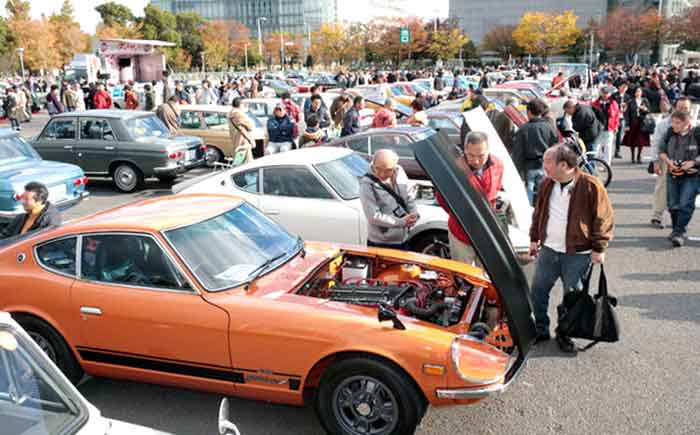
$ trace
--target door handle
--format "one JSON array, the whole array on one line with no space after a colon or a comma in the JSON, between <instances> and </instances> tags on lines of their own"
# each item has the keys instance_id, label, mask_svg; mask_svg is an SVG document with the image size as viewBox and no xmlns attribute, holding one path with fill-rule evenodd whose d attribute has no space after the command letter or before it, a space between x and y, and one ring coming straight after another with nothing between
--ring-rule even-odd
<instances>
[{"instance_id":1,"label":"door handle","mask_svg":"<svg viewBox=\"0 0 700 435\"><path fill-rule=\"evenodd\" d=\"M265 210L264 213L270 215L278 215L280 214L280 210L274 209L268 209L270 210Z\"/></svg>"},{"instance_id":2,"label":"door handle","mask_svg":"<svg viewBox=\"0 0 700 435\"><path fill-rule=\"evenodd\" d=\"M65 145L63 148L67 150L69 150L73 149L73 146L69 145Z\"/></svg>"},{"instance_id":3,"label":"door handle","mask_svg":"<svg viewBox=\"0 0 700 435\"><path fill-rule=\"evenodd\" d=\"M115 147L111 146L105 146L104 149L106 150L110 150L110 151L115 149Z\"/></svg>"},{"instance_id":4,"label":"door handle","mask_svg":"<svg viewBox=\"0 0 700 435\"><path fill-rule=\"evenodd\" d=\"M79 311L83 314L88 315L101 316L102 314L101 308L93 307L82 306Z\"/></svg>"}]
</instances>

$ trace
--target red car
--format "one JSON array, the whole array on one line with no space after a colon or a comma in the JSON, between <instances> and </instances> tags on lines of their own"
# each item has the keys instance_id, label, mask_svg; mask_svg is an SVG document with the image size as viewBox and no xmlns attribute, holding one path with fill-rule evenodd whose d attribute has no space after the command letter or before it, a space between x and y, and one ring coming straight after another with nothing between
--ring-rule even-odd
<instances>
[{"instance_id":1,"label":"red car","mask_svg":"<svg viewBox=\"0 0 700 435\"><path fill-rule=\"evenodd\" d=\"M288 78L284 80L288 85L296 87L298 93L305 93L310 92L310 85L306 84L303 83L300 79L292 78Z\"/></svg>"}]
</instances>

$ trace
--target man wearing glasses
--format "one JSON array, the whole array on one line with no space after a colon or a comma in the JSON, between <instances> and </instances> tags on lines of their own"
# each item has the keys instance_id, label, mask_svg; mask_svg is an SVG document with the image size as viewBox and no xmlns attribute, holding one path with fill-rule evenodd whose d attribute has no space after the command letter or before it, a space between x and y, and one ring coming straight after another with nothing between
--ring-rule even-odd
<instances>
[{"instance_id":1,"label":"man wearing glasses","mask_svg":"<svg viewBox=\"0 0 700 435\"><path fill-rule=\"evenodd\" d=\"M491 205L495 207L497 195L501 188L504 169L502 161L490 153L487 134L481 132L473 131L466 136L463 155L457 162L457 166L463 169L474 187L484 193ZM437 198L441 206L449 214L448 223L451 259L480 267L482 266L468 236L458 222L441 196L438 193Z\"/></svg>"},{"instance_id":2,"label":"man wearing glasses","mask_svg":"<svg viewBox=\"0 0 700 435\"><path fill-rule=\"evenodd\" d=\"M405 249L409 229L419 220L414 197L409 195L408 178L402 167L398 165L399 157L394 151L384 149L376 151L371 162L370 172L360 178L360 197L364 212L368 222L368 246L398 249Z\"/></svg>"}]
</instances>

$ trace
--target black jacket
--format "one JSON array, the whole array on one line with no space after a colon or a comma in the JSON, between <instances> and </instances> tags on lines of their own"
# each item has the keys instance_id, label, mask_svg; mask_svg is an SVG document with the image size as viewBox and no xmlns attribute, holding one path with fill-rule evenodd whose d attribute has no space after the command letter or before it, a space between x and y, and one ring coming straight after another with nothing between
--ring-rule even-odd
<instances>
[{"instance_id":1,"label":"black jacket","mask_svg":"<svg viewBox=\"0 0 700 435\"><path fill-rule=\"evenodd\" d=\"M61 225L62 221L59 211L53 204L47 202L46 205L27 232L36 231L42 229ZM0 233L0 238L6 238L19 235L27 218L27 213L22 213L14 218Z\"/></svg>"},{"instance_id":2,"label":"black jacket","mask_svg":"<svg viewBox=\"0 0 700 435\"><path fill-rule=\"evenodd\" d=\"M644 97L642 97L641 102L641 106L638 106L634 98L628 102L627 109L624 114L626 126L631 127L635 122L640 121L649 113L650 107L650 102Z\"/></svg>"},{"instance_id":3,"label":"black jacket","mask_svg":"<svg viewBox=\"0 0 700 435\"><path fill-rule=\"evenodd\" d=\"M521 175L524 177L527 170L536 169L542 169L543 165L543 156L546 150L551 146L559 143L559 135L556 129L549 119L545 118L538 118L530 121L525 124L519 129L514 138L512 155L513 161Z\"/></svg>"},{"instance_id":4,"label":"black jacket","mask_svg":"<svg viewBox=\"0 0 700 435\"><path fill-rule=\"evenodd\" d=\"M601 132L603 127L590 106L578 104L576 106L576 110L572 117L572 122L574 130L578 133L583 142L588 146L593 143Z\"/></svg>"}]
</instances>

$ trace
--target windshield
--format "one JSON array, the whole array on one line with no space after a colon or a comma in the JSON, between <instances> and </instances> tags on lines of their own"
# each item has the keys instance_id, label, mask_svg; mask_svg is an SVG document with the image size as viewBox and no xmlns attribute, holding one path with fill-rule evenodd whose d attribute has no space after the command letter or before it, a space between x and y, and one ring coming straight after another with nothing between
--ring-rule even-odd
<instances>
[{"instance_id":1,"label":"windshield","mask_svg":"<svg viewBox=\"0 0 700 435\"><path fill-rule=\"evenodd\" d=\"M29 433L41 435L75 434L84 423L88 413L78 396L76 397L68 384L58 376L58 369L48 363L36 345L8 325L2 325L0 329L0 404L2 416L3 433Z\"/></svg>"},{"instance_id":2,"label":"windshield","mask_svg":"<svg viewBox=\"0 0 700 435\"><path fill-rule=\"evenodd\" d=\"M168 129L162 121L156 115L151 115L147 116L133 118L126 121L126 127L132 137L135 139L147 137L167 137L171 134Z\"/></svg>"},{"instance_id":3,"label":"windshield","mask_svg":"<svg viewBox=\"0 0 700 435\"><path fill-rule=\"evenodd\" d=\"M207 291L219 291L239 286L254 279L257 274L270 270L292 257L301 249L300 239L292 235L249 204L243 203L238 207L211 219L181 228L164 232L166 237L180 255L185 263ZM265 263L271 259L276 259L269 264Z\"/></svg>"},{"instance_id":4,"label":"windshield","mask_svg":"<svg viewBox=\"0 0 700 435\"><path fill-rule=\"evenodd\" d=\"M335 160L314 165L314 167L319 173L332 187L342 199L347 200L357 199L360 195L359 178L369 171L369 163L359 155L352 153L342 158Z\"/></svg>"},{"instance_id":5,"label":"windshield","mask_svg":"<svg viewBox=\"0 0 700 435\"><path fill-rule=\"evenodd\" d=\"M0 140L0 165L16 162L28 159L33 159L40 160L41 158L31 146L23 139L17 136L11 136L1 139Z\"/></svg>"}]
</instances>

